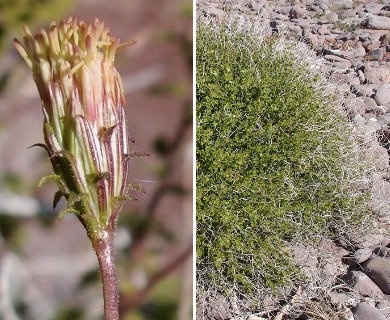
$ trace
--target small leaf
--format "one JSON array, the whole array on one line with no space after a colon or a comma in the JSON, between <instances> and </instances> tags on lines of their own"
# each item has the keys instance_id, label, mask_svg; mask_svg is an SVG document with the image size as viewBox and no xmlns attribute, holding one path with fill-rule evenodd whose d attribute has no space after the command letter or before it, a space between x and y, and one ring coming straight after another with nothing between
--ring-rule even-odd
<instances>
[{"instance_id":1,"label":"small leaf","mask_svg":"<svg viewBox=\"0 0 390 320\"><path fill-rule=\"evenodd\" d=\"M53 199L53 210L54 210L63 196L67 196L60 190L56 192Z\"/></svg>"},{"instance_id":2,"label":"small leaf","mask_svg":"<svg viewBox=\"0 0 390 320\"><path fill-rule=\"evenodd\" d=\"M100 181L103 180L108 180L110 176L109 172L104 172L102 173L97 173L89 174L88 177L88 181L95 184Z\"/></svg>"},{"instance_id":3,"label":"small leaf","mask_svg":"<svg viewBox=\"0 0 390 320\"><path fill-rule=\"evenodd\" d=\"M139 152L135 151L136 152L132 152L126 155L125 156L125 161L128 161L130 158L141 157L139 158L144 157L148 157L152 155L148 153Z\"/></svg>"},{"instance_id":4,"label":"small leaf","mask_svg":"<svg viewBox=\"0 0 390 320\"><path fill-rule=\"evenodd\" d=\"M135 182L131 183L130 182L129 188L132 190L138 191L142 193L146 193L145 189L139 184Z\"/></svg>"},{"instance_id":5,"label":"small leaf","mask_svg":"<svg viewBox=\"0 0 390 320\"><path fill-rule=\"evenodd\" d=\"M67 206L69 207L65 208L59 212L58 216L57 217L56 221L60 220L64 215L69 214L73 214L78 215L78 211L73 208L75 207L71 207Z\"/></svg>"},{"instance_id":6,"label":"small leaf","mask_svg":"<svg viewBox=\"0 0 390 320\"><path fill-rule=\"evenodd\" d=\"M104 144L105 143L109 143L109 141L114 131L114 129L118 126L116 125L115 125L108 128L102 128L102 129L99 134L100 137Z\"/></svg>"},{"instance_id":7,"label":"small leaf","mask_svg":"<svg viewBox=\"0 0 390 320\"><path fill-rule=\"evenodd\" d=\"M38 189L44 184L48 182L54 182L58 185L59 182L61 182L61 179L59 175L53 174L51 175L49 175L42 177L38 183L37 187Z\"/></svg>"},{"instance_id":8,"label":"small leaf","mask_svg":"<svg viewBox=\"0 0 390 320\"><path fill-rule=\"evenodd\" d=\"M51 153L49 148L47 147L48 146L42 143L37 143L35 144L34 144L29 147L28 146L28 150L30 148L36 147L40 147L46 150L49 156L50 156Z\"/></svg>"}]
</instances>

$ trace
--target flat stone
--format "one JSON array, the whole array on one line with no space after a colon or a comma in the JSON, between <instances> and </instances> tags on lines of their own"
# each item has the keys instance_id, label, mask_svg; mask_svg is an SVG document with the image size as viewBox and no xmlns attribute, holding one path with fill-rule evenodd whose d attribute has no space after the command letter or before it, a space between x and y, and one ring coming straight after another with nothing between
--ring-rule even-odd
<instances>
[{"instance_id":1,"label":"flat stone","mask_svg":"<svg viewBox=\"0 0 390 320\"><path fill-rule=\"evenodd\" d=\"M378 87L374 85L356 85L354 86L353 87L353 92L358 96L365 96L370 97L374 95L374 88Z\"/></svg>"},{"instance_id":2,"label":"flat stone","mask_svg":"<svg viewBox=\"0 0 390 320\"><path fill-rule=\"evenodd\" d=\"M374 32L370 34L369 38L373 41L380 41L380 39L383 33L382 31L376 31L378 32Z\"/></svg>"},{"instance_id":3,"label":"flat stone","mask_svg":"<svg viewBox=\"0 0 390 320\"><path fill-rule=\"evenodd\" d=\"M355 261L360 264L366 261L371 257L372 253L371 249L367 248L362 248L357 250L356 250L353 255L354 255Z\"/></svg>"},{"instance_id":4,"label":"flat stone","mask_svg":"<svg viewBox=\"0 0 390 320\"><path fill-rule=\"evenodd\" d=\"M364 6L367 12L371 14L378 14L382 9L385 5L385 4L381 3L383 4L371 2L366 4Z\"/></svg>"},{"instance_id":5,"label":"flat stone","mask_svg":"<svg viewBox=\"0 0 390 320\"><path fill-rule=\"evenodd\" d=\"M384 30L389 30L390 28L390 18L382 16L374 15L368 15L368 17L366 21L366 26L371 29Z\"/></svg>"},{"instance_id":6,"label":"flat stone","mask_svg":"<svg viewBox=\"0 0 390 320\"><path fill-rule=\"evenodd\" d=\"M351 272L347 274L346 281L354 290L363 296L368 297L379 300L379 299L383 299L383 293L381 290L367 275L360 271L351 271Z\"/></svg>"},{"instance_id":7,"label":"flat stone","mask_svg":"<svg viewBox=\"0 0 390 320\"><path fill-rule=\"evenodd\" d=\"M247 319L248 320L267 320L266 318L260 317L254 314L250 315L249 316Z\"/></svg>"},{"instance_id":8,"label":"flat stone","mask_svg":"<svg viewBox=\"0 0 390 320\"><path fill-rule=\"evenodd\" d=\"M339 62L335 61L337 62L332 62L332 66L338 68L343 69L347 69L351 67L351 62L349 61Z\"/></svg>"},{"instance_id":9,"label":"flat stone","mask_svg":"<svg viewBox=\"0 0 390 320\"><path fill-rule=\"evenodd\" d=\"M387 320L386 316L379 310L376 308L365 302L361 302L356 305L352 310L354 316L354 320Z\"/></svg>"},{"instance_id":10,"label":"flat stone","mask_svg":"<svg viewBox=\"0 0 390 320\"><path fill-rule=\"evenodd\" d=\"M380 65L378 61L369 61L365 63L365 65L368 69L370 67L375 68L380 66Z\"/></svg>"},{"instance_id":11,"label":"flat stone","mask_svg":"<svg viewBox=\"0 0 390 320\"><path fill-rule=\"evenodd\" d=\"M370 259L363 264L364 271L378 286L384 293L390 294L390 260L384 258L376 257Z\"/></svg>"},{"instance_id":12,"label":"flat stone","mask_svg":"<svg viewBox=\"0 0 390 320\"><path fill-rule=\"evenodd\" d=\"M352 254L347 254L349 255L343 257L342 259L343 263L344 263L351 266L356 266L366 261L371 257L372 253L371 249L367 248L362 248L357 250Z\"/></svg>"},{"instance_id":13,"label":"flat stone","mask_svg":"<svg viewBox=\"0 0 390 320\"><path fill-rule=\"evenodd\" d=\"M345 32L340 34L336 37L336 40L346 41L350 39L351 39L352 34L349 32Z\"/></svg>"},{"instance_id":14,"label":"flat stone","mask_svg":"<svg viewBox=\"0 0 390 320\"><path fill-rule=\"evenodd\" d=\"M371 59L378 61L383 60L384 54L385 54L385 50L383 48L379 48L377 49L376 49L372 51L368 54Z\"/></svg>"},{"instance_id":15,"label":"flat stone","mask_svg":"<svg viewBox=\"0 0 390 320\"><path fill-rule=\"evenodd\" d=\"M332 291L330 294L330 298L332 303L337 304L343 304L347 302L349 303L357 301L359 301L361 297L356 294L358 293L350 292L347 293L343 292L336 292Z\"/></svg>"},{"instance_id":16,"label":"flat stone","mask_svg":"<svg viewBox=\"0 0 390 320\"><path fill-rule=\"evenodd\" d=\"M349 83L349 82L351 79L350 75L346 74L338 73L333 73L330 78L330 80L332 83L339 84Z\"/></svg>"},{"instance_id":17,"label":"flat stone","mask_svg":"<svg viewBox=\"0 0 390 320\"><path fill-rule=\"evenodd\" d=\"M375 84L390 83L390 67L388 66L380 66L373 68L371 67L366 69L364 73L368 83ZM376 62L378 61L373 61Z\"/></svg>"}]
</instances>

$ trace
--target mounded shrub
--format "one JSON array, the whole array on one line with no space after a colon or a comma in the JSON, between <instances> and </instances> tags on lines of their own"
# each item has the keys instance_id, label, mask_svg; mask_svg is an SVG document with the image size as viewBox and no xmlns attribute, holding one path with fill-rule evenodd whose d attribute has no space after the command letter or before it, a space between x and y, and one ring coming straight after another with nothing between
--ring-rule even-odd
<instances>
[{"instance_id":1,"label":"mounded shrub","mask_svg":"<svg viewBox=\"0 0 390 320\"><path fill-rule=\"evenodd\" d=\"M207 26L201 23L197 28L196 67L196 141L197 275L198 286L204 288L211 287L224 292L237 291L246 294L262 288L276 288L290 283L301 276L287 249L286 243L303 239L311 233L327 233L331 225L357 223L365 216L367 194L355 181L360 179L363 171L354 154L351 127L335 106L337 99L320 87L321 77L310 69L308 64L294 53L294 46L275 38L262 39L252 31L241 31L233 27L227 28Z\"/></svg>"}]
</instances>

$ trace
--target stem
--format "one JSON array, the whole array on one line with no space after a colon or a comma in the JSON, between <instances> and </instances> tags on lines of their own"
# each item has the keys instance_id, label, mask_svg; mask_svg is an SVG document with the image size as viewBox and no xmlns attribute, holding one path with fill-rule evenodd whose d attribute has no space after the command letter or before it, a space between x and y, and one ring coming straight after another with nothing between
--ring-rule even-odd
<instances>
[{"instance_id":1,"label":"stem","mask_svg":"<svg viewBox=\"0 0 390 320\"><path fill-rule=\"evenodd\" d=\"M112 230L102 232L100 238L92 240L92 243L98 259L103 289L105 320L119 320L119 299L115 263L115 254L113 246L114 234Z\"/></svg>"}]
</instances>

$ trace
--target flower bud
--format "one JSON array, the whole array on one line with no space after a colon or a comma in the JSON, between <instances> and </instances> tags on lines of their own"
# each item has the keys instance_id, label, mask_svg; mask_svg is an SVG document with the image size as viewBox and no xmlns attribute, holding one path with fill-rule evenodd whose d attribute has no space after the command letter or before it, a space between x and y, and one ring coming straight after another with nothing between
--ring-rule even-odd
<instances>
[{"instance_id":1,"label":"flower bud","mask_svg":"<svg viewBox=\"0 0 390 320\"><path fill-rule=\"evenodd\" d=\"M122 42L109 34L109 29L97 20L91 25L73 18L58 24L53 22L48 31L43 30L34 37L26 26L22 43L15 39L15 46L32 71L41 99L44 118L44 146L48 153L54 170L54 174L44 178L40 181L54 180L60 189L55 195L53 205L57 204L62 195L68 200L68 206L63 213L74 212L86 228L90 237L100 237L106 228L114 229L117 215L126 197L126 182L127 178L128 136L123 105L125 101L121 78L114 65L115 54L121 48L135 42Z\"/></svg>"}]
</instances>

